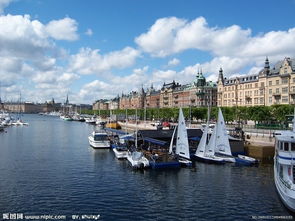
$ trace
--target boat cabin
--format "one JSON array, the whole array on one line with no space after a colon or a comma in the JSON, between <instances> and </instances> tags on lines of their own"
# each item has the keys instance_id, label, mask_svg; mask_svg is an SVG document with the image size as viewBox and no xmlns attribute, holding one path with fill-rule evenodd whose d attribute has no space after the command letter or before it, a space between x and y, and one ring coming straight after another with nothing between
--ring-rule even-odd
<instances>
[{"instance_id":1,"label":"boat cabin","mask_svg":"<svg viewBox=\"0 0 295 221\"><path fill-rule=\"evenodd\" d=\"M109 140L108 136L106 135L108 134L99 133L95 133L94 136L94 141L102 141Z\"/></svg>"}]
</instances>

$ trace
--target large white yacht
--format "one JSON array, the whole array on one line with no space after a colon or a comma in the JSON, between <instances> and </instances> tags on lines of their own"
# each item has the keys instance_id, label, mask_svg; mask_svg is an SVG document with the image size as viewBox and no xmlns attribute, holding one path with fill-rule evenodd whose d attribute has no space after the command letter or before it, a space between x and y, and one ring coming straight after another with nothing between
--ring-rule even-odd
<instances>
[{"instance_id":1,"label":"large white yacht","mask_svg":"<svg viewBox=\"0 0 295 221\"><path fill-rule=\"evenodd\" d=\"M276 188L279 195L282 201L285 205L288 208L295 213L295 126L293 126L293 131L279 131L275 133L275 145L274 168L274 179ZM294 120L293 121L293 125L295 125Z\"/></svg>"},{"instance_id":2,"label":"large white yacht","mask_svg":"<svg viewBox=\"0 0 295 221\"><path fill-rule=\"evenodd\" d=\"M88 137L89 143L93 148L97 149L106 148L110 148L110 141L108 136L106 132L97 132L95 131Z\"/></svg>"}]
</instances>

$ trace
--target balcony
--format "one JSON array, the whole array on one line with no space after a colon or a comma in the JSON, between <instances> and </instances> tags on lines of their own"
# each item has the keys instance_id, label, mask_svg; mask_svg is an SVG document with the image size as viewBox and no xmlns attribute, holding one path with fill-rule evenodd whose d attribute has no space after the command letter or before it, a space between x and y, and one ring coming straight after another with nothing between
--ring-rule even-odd
<instances>
[{"instance_id":1,"label":"balcony","mask_svg":"<svg viewBox=\"0 0 295 221\"><path fill-rule=\"evenodd\" d=\"M250 100L252 100L252 97L251 97L247 95L246 94L245 99L249 101Z\"/></svg>"},{"instance_id":2,"label":"balcony","mask_svg":"<svg viewBox=\"0 0 295 221\"><path fill-rule=\"evenodd\" d=\"M279 92L275 92L272 94L274 97L278 97L281 96L281 93Z\"/></svg>"}]
</instances>

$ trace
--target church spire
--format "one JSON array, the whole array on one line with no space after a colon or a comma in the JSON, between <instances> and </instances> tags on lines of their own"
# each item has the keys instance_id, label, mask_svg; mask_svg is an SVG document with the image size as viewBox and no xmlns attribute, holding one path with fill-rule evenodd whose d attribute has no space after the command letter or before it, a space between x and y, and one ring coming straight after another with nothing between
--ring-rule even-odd
<instances>
[{"instance_id":1,"label":"church spire","mask_svg":"<svg viewBox=\"0 0 295 221\"><path fill-rule=\"evenodd\" d=\"M218 82L217 80L218 84L220 82L222 82L223 85L224 82L223 71L221 67L220 68L218 78Z\"/></svg>"},{"instance_id":2,"label":"church spire","mask_svg":"<svg viewBox=\"0 0 295 221\"><path fill-rule=\"evenodd\" d=\"M269 75L270 71L269 61L267 55L266 57L264 69L265 75Z\"/></svg>"},{"instance_id":3,"label":"church spire","mask_svg":"<svg viewBox=\"0 0 295 221\"><path fill-rule=\"evenodd\" d=\"M67 96L65 104L69 104L68 93Z\"/></svg>"}]
</instances>

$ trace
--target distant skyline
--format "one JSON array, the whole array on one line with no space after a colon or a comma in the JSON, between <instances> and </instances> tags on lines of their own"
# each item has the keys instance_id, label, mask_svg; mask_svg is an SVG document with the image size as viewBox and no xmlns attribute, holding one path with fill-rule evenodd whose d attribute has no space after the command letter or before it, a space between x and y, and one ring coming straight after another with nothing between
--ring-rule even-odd
<instances>
[{"instance_id":1,"label":"distant skyline","mask_svg":"<svg viewBox=\"0 0 295 221\"><path fill-rule=\"evenodd\" d=\"M222 0L114 0L0 0L0 68L1 96L2 100L17 100L21 91L23 101L44 102L54 98L56 102L64 102L68 93L70 102L75 103L91 103L98 99L110 99L120 94L140 89L142 85L146 88L153 84L157 89L165 82L175 81L185 84L193 81L200 68L207 80L217 81L218 71L221 66L226 77L257 73L263 66L267 55L272 65L286 57L295 58L295 0L246 0L242 1Z\"/></svg>"}]
</instances>

